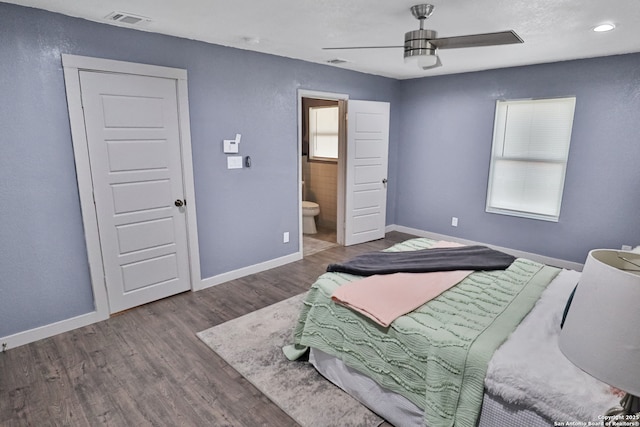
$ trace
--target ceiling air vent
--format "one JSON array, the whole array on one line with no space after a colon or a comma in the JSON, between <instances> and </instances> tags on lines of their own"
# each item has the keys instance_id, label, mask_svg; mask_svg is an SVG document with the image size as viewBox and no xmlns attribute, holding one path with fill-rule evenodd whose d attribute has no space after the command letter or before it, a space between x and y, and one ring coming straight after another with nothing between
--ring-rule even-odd
<instances>
[{"instance_id":1,"label":"ceiling air vent","mask_svg":"<svg viewBox=\"0 0 640 427\"><path fill-rule=\"evenodd\" d=\"M112 22L116 22L132 26L139 26L150 22L149 18L124 12L113 12L106 16L105 17L106 20Z\"/></svg>"}]
</instances>

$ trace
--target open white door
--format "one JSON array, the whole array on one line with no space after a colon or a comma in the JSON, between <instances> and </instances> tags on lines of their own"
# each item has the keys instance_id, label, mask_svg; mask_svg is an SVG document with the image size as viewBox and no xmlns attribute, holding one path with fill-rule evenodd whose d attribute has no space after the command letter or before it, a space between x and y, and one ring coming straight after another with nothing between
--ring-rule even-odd
<instances>
[{"instance_id":1,"label":"open white door","mask_svg":"<svg viewBox=\"0 0 640 427\"><path fill-rule=\"evenodd\" d=\"M360 101L348 100L346 178L345 207L345 246L362 243L384 237L385 233L388 157L390 104L385 102Z\"/></svg>"}]
</instances>

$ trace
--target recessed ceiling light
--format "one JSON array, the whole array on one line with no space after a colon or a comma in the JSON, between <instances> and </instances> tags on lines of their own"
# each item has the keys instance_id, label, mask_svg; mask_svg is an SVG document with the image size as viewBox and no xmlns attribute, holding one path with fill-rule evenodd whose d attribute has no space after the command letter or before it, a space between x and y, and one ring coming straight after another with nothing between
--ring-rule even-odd
<instances>
[{"instance_id":1,"label":"recessed ceiling light","mask_svg":"<svg viewBox=\"0 0 640 427\"><path fill-rule=\"evenodd\" d=\"M607 24L603 24L599 25L594 28L593 29L594 32L607 32L613 30L615 27L615 25L608 23Z\"/></svg>"}]
</instances>

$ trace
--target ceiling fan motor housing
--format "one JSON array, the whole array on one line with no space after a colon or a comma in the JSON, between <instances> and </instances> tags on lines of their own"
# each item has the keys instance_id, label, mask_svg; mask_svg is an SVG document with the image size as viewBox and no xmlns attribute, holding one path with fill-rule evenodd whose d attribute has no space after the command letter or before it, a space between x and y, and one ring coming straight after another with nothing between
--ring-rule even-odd
<instances>
[{"instance_id":1,"label":"ceiling fan motor housing","mask_svg":"<svg viewBox=\"0 0 640 427\"><path fill-rule=\"evenodd\" d=\"M416 30L405 33L404 54L405 58L416 56L435 55L436 51L436 47L429 41L437 38L437 31L421 29L420 30Z\"/></svg>"}]
</instances>

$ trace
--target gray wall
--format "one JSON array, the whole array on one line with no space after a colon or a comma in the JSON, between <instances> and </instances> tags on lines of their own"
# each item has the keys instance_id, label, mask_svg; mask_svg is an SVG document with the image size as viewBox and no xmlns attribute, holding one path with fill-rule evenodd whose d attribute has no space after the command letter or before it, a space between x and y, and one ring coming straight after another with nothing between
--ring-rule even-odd
<instances>
[{"instance_id":1,"label":"gray wall","mask_svg":"<svg viewBox=\"0 0 640 427\"><path fill-rule=\"evenodd\" d=\"M69 53L188 69L192 141L202 272L204 278L294 253L298 250L296 92L298 88L346 93L352 98L391 102L391 130L387 224L396 224L532 252L582 263L589 249L640 243L638 216L640 209L640 119L640 54L403 81L397 81L284 58L233 49L177 38L113 27L0 2L0 308L0 338L94 310L75 173L60 54ZM495 99L577 95L576 113L562 210L558 224L484 213ZM232 137L242 132L241 154L253 156L252 169L227 170L220 140ZM291 243L282 245L282 231L290 231ZM460 217L459 228L450 227L451 216Z\"/></svg>"},{"instance_id":2,"label":"gray wall","mask_svg":"<svg viewBox=\"0 0 640 427\"><path fill-rule=\"evenodd\" d=\"M405 226L526 251L582 263L590 249L602 247L620 248L622 244L640 245L640 54L626 55L411 80L401 82L401 120L397 174L396 223ZM557 223L485 213L485 204L496 99L576 96L575 116L560 219ZM459 227L451 227L451 216L459 217Z\"/></svg>"},{"instance_id":3,"label":"gray wall","mask_svg":"<svg viewBox=\"0 0 640 427\"><path fill-rule=\"evenodd\" d=\"M394 174L399 97L399 81L284 58L239 50L178 38L113 27L33 9L0 3L0 216L0 338L93 311L93 301L82 225L60 54L65 53L183 68L188 70L192 143L202 274L204 278L298 252L298 223L297 88L346 93L353 99L389 101L392 109L391 130L390 173ZM233 138L236 133L242 133L241 155L251 155L253 162L251 169L227 170L221 140ZM389 223L395 222L392 185L389 191ZM291 243L282 244L283 231L290 231Z\"/></svg>"}]
</instances>

